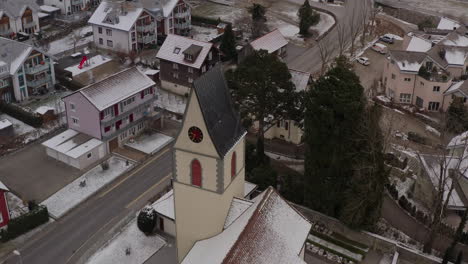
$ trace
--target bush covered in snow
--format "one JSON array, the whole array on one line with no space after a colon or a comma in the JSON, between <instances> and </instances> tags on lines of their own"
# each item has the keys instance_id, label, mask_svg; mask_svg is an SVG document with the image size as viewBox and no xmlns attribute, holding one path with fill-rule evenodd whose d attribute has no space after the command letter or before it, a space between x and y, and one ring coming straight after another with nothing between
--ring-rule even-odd
<instances>
[{"instance_id":1,"label":"bush covered in snow","mask_svg":"<svg viewBox=\"0 0 468 264\"><path fill-rule=\"evenodd\" d=\"M144 233L147 235L152 233L156 224L156 211L151 207L146 207L141 210L141 211L138 216L137 221L138 228Z\"/></svg>"}]
</instances>

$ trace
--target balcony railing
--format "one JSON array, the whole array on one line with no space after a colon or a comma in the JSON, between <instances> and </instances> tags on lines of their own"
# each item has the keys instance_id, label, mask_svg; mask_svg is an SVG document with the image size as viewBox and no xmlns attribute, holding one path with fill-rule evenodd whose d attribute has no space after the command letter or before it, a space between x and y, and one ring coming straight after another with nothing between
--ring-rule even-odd
<instances>
[{"instance_id":1,"label":"balcony railing","mask_svg":"<svg viewBox=\"0 0 468 264\"><path fill-rule=\"evenodd\" d=\"M30 21L30 22L23 23L23 28L26 28L24 29L29 28L33 28L35 25L34 21Z\"/></svg>"},{"instance_id":2,"label":"balcony railing","mask_svg":"<svg viewBox=\"0 0 468 264\"><path fill-rule=\"evenodd\" d=\"M46 62L43 63L45 64L40 64L33 66L26 66L25 69L26 74L35 74L49 69L49 64Z\"/></svg>"},{"instance_id":3,"label":"balcony railing","mask_svg":"<svg viewBox=\"0 0 468 264\"><path fill-rule=\"evenodd\" d=\"M10 82L7 80L0 80L0 89L3 88L8 87L10 86Z\"/></svg>"},{"instance_id":4,"label":"balcony railing","mask_svg":"<svg viewBox=\"0 0 468 264\"><path fill-rule=\"evenodd\" d=\"M81 5L83 2L83 0L73 0L71 1L72 5Z\"/></svg>"},{"instance_id":5,"label":"balcony railing","mask_svg":"<svg viewBox=\"0 0 468 264\"><path fill-rule=\"evenodd\" d=\"M35 88L43 85L47 83L51 80L50 76L49 76L39 79L28 81L27 82L27 86L33 88Z\"/></svg>"},{"instance_id":6,"label":"balcony railing","mask_svg":"<svg viewBox=\"0 0 468 264\"><path fill-rule=\"evenodd\" d=\"M111 139L120 134L130 129L147 120L154 120L160 117L161 113L155 106L150 114L146 115L145 115L141 118L122 127L118 130L113 129L113 130L106 132L103 133L102 140L106 141Z\"/></svg>"},{"instance_id":7,"label":"balcony railing","mask_svg":"<svg viewBox=\"0 0 468 264\"><path fill-rule=\"evenodd\" d=\"M148 35L146 36L138 37L137 40L139 43L143 43L146 44L151 43L151 42L156 40L156 35Z\"/></svg>"},{"instance_id":8,"label":"balcony railing","mask_svg":"<svg viewBox=\"0 0 468 264\"><path fill-rule=\"evenodd\" d=\"M132 107L127 109L122 109L124 110L118 114L120 115L114 116L111 118L104 118L101 122L102 126L107 126L112 125L116 121L122 119L139 110L143 111L144 110L148 107L152 107L151 106L157 98L158 97L154 94L151 98L145 101L138 104L136 104ZM146 95L145 98L149 96L150 95Z\"/></svg>"},{"instance_id":9,"label":"balcony railing","mask_svg":"<svg viewBox=\"0 0 468 264\"><path fill-rule=\"evenodd\" d=\"M174 13L174 17L179 19L182 18L188 18L190 15L190 13L187 9L186 11L177 13Z\"/></svg>"},{"instance_id":10,"label":"balcony railing","mask_svg":"<svg viewBox=\"0 0 468 264\"><path fill-rule=\"evenodd\" d=\"M154 32L156 27L155 23L153 22L147 25L137 25L136 28L137 31L146 32L150 31Z\"/></svg>"},{"instance_id":11,"label":"balcony railing","mask_svg":"<svg viewBox=\"0 0 468 264\"><path fill-rule=\"evenodd\" d=\"M13 32L12 31L11 29L6 29L2 28L4 29L0 29L0 35L3 36L11 36L9 35Z\"/></svg>"},{"instance_id":12,"label":"balcony railing","mask_svg":"<svg viewBox=\"0 0 468 264\"><path fill-rule=\"evenodd\" d=\"M190 26L191 24L187 22L183 23L180 23L174 24L174 27L178 29L190 29Z\"/></svg>"}]
</instances>

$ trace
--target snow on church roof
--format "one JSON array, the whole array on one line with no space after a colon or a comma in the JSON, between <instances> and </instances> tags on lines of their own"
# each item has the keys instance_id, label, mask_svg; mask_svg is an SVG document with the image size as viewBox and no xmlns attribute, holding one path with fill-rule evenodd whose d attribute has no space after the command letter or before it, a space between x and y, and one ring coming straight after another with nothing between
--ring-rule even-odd
<instances>
[{"instance_id":1,"label":"snow on church roof","mask_svg":"<svg viewBox=\"0 0 468 264\"><path fill-rule=\"evenodd\" d=\"M263 194L230 225L221 233L208 239L202 240L196 243L182 262L184 264L220 263L227 264L248 264L252 263L259 264L272 264L276 263L301 264L305 263L299 256L301 250L304 244L311 227L311 223L295 210L270 186Z\"/></svg>"}]
</instances>

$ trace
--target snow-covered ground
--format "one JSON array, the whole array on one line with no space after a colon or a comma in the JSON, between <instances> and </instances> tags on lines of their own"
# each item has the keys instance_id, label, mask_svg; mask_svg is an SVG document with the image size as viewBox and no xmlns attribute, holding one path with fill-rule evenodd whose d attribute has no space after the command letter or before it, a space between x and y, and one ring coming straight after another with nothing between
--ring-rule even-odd
<instances>
[{"instance_id":1,"label":"snow-covered ground","mask_svg":"<svg viewBox=\"0 0 468 264\"><path fill-rule=\"evenodd\" d=\"M116 264L120 263L137 264L141 264L163 247L166 243L161 237L157 235L147 236L138 229L136 218L122 229L120 233L115 236L111 241L88 259L87 264Z\"/></svg>"},{"instance_id":2,"label":"snow-covered ground","mask_svg":"<svg viewBox=\"0 0 468 264\"><path fill-rule=\"evenodd\" d=\"M0 120L6 119L8 120L12 123L14 131L14 134L17 136L23 135L31 132L35 130L35 128L28 125L19 120L16 119L6 114L0 114Z\"/></svg>"},{"instance_id":3,"label":"snow-covered ground","mask_svg":"<svg viewBox=\"0 0 468 264\"><path fill-rule=\"evenodd\" d=\"M436 129L428 125L426 125L426 131L427 131L439 137L441 136L441 133Z\"/></svg>"},{"instance_id":4,"label":"snow-covered ground","mask_svg":"<svg viewBox=\"0 0 468 264\"><path fill-rule=\"evenodd\" d=\"M158 97L156 101L156 104L160 107L174 113L180 114L184 114L186 106L186 98L176 95L170 93L164 90L160 89L158 89Z\"/></svg>"},{"instance_id":5,"label":"snow-covered ground","mask_svg":"<svg viewBox=\"0 0 468 264\"><path fill-rule=\"evenodd\" d=\"M320 20L318 24L310 28L314 31L318 33L318 37L322 35L332 27L335 23L334 17L326 13L319 12L320 14Z\"/></svg>"},{"instance_id":6,"label":"snow-covered ground","mask_svg":"<svg viewBox=\"0 0 468 264\"><path fill-rule=\"evenodd\" d=\"M441 15L449 15L455 17L468 18L468 1L464 0L399 0L398 3L405 3L412 7L415 7L421 10L426 10L432 13L435 12L439 13ZM397 2L397 0L393 0L389 2Z\"/></svg>"},{"instance_id":7,"label":"snow-covered ground","mask_svg":"<svg viewBox=\"0 0 468 264\"><path fill-rule=\"evenodd\" d=\"M14 218L19 217L19 216L28 212L28 206L24 204L22 200L17 196L10 192L6 192L6 196L10 213L10 218Z\"/></svg>"},{"instance_id":8,"label":"snow-covered ground","mask_svg":"<svg viewBox=\"0 0 468 264\"><path fill-rule=\"evenodd\" d=\"M54 55L67 51L72 50L74 45L73 36L74 34L78 34L83 37L77 41L76 46L81 46L93 41L93 36L84 37L85 34L91 31L92 31L92 26L87 26L82 28L76 29L68 36L64 38L53 41L50 44L46 49L48 53Z\"/></svg>"},{"instance_id":9,"label":"snow-covered ground","mask_svg":"<svg viewBox=\"0 0 468 264\"><path fill-rule=\"evenodd\" d=\"M216 28L206 27L204 27L193 25L191 27L191 33L193 37L193 39L200 41L209 42L218 36L219 36L218 32Z\"/></svg>"},{"instance_id":10,"label":"snow-covered ground","mask_svg":"<svg viewBox=\"0 0 468 264\"><path fill-rule=\"evenodd\" d=\"M147 154L153 154L157 152L166 146L171 142L173 141L173 138L160 133L156 133L149 135L143 134L140 136L134 139L133 142L128 141L125 145L131 148L138 150Z\"/></svg>"},{"instance_id":11,"label":"snow-covered ground","mask_svg":"<svg viewBox=\"0 0 468 264\"><path fill-rule=\"evenodd\" d=\"M78 68L79 64L73 65L69 67L65 68L65 70L71 72L72 76L76 76L108 62L112 60L112 59L106 57L101 55L96 55L96 56L89 58L86 63L85 63L81 69Z\"/></svg>"},{"instance_id":12,"label":"snow-covered ground","mask_svg":"<svg viewBox=\"0 0 468 264\"><path fill-rule=\"evenodd\" d=\"M388 224L386 220L381 218L376 224L377 234L382 236L396 241L401 242L407 246L408 247L417 250L422 250L422 245L418 242L414 240L410 237L401 231L395 228Z\"/></svg>"},{"instance_id":13,"label":"snow-covered ground","mask_svg":"<svg viewBox=\"0 0 468 264\"><path fill-rule=\"evenodd\" d=\"M109 166L109 170L103 170L100 164L98 165L87 172L57 192L40 204L42 204L47 206L50 215L56 218L60 217L103 187L133 167L135 164L129 161L129 165L126 164L126 160L113 156L108 160ZM81 187L79 183L85 181L85 186Z\"/></svg>"}]
</instances>

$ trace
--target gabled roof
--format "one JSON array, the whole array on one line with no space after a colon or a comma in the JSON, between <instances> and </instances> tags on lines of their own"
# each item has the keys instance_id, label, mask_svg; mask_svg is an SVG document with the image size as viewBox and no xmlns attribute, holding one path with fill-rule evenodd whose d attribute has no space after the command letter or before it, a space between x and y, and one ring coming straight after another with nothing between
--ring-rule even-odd
<instances>
[{"instance_id":1,"label":"gabled roof","mask_svg":"<svg viewBox=\"0 0 468 264\"><path fill-rule=\"evenodd\" d=\"M406 51L421 52L425 52L431 49L432 45L432 42L426 39L422 38L418 36L413 36L406 49Z\"/></svg>"},{"instance_id":2,"label":"gabled roof","mask_svg":"<svg viewBox=\"0 0 468 264\"><path fill-rule=\"evenodd\" d=\"M462 25L458 22L454 20L450 19L446 17L442 17L437 27L437 29L443 29L452 30L456 29Z\"/></svg>"},{"instance_id":3,"label":"gabled roof","mask_svg":"<svg viewBox=\"0 0 468 264\"><path fill-rule=\"evenodd\" d=\"M447 36L444 40L440 42L442 45L449 46L468 47L468 36L463 35L456 31L454 31L447 35Z\"/></svg>"},{"instance_id":4,"label":"gabled roof","mask_svg":"<svg viewBox=\"0 0 468 264\"><path fill-rule=\"evenodd\" d=\"M144 10L138 3L125 1L122 3L111 2L103 1L94 12L90 19L89 19L88 23L125 31L129 31L138 19Z\"/></svg>"},{"instance_id":5,"label":"gabled roof","mask_svg":"<svg viewBox=\"0 0 468 264\"><path fill-rule=\"evenodd\" d=\"M468 81L460 81L458 82L453 82L449 88L443 93L446 95L452 94L458 92L459 92L466 97L468 97Z\"/></svg>"},{"instance_id":6,"label":"gabled roof","mask_svg":"<svg viewBox=\"0 0 468 264\"><path fill-rule=\"evenodd\" d=\"M277 28L269 33L263 36L258 38L250 43L253 49L257 51L261 49L266 50L269 52L267 53L272 53L287 45L289 43Z\"/></svg>"},{"instance_id":7,"label":"gabled roof","mask_svg":"<svg viewBox=\"0 0 468 264\"><path fill-rule=\"evenodd\" d=\"M21 17L26 9L26 8L30 8L33 12L39 12L40 10L39 5L37 5L36 1L20 0L3 0L1 1L0 2L0 11L1 11L8 15L8 16L16 18L17 17Z\"/></svg>"},{"instance_id":8,"label":"gabled roof","mask_svg":"<svg viewBox=\"0 0 468 264\"><path fill-rule=\"evenodd\" d=\"M136 67L131 67L133 68L126 69L110 76L100 81L82 88L75 93L81 93L92 104L100 111L101 111L133 95L150 87L155 85L154 81L153 81L143 73L139 71ZM70 96L71 94L65 97L63 98Z\"/></svg>"},{"instance_id":9,"label":"gabled roof","mask_svg":"<svg viewBox=\"0 0 468 264\"><path fill-rule=\"evenodd\" d=\"M445 68L450 65L463 65L467 58L468 54L468 47L445 46L440 44L437 44L427 52L428 55L431 59L442 67ZM445 54L442 57L441 54Z\"/></svg>"},{"instance_id":10,"label":"gabled roof","mask_svg":"<svg viewBox=\"0 0 468 264\"><path fill-rule=\"evenodd\" d=\"M140 0L140 1L145 9L147 9L153 13L158 15L162 15L164 17L169 17L175 7L179 1L180 0Z\"/></svg>"},{"instance_id":11,"label":"gabled roof","mask_svg":"<svg viewBox=\"0 0 468 264\"><path fill-rule=\"evenodd\" d=\"M169 34L166 38L163 44L158 52L156 57L160 59L188 66L199 69L207 57L211 49L213 44L211 43L199 41L192 39L172 34ZM193 45L198 46L202 48L197 57L196 60L191 62L184 59L184 52Z\"/></svg>"},{"instance_id":12,"label":"gabled roof","mask_svg":"<svg viewBox=\"0 0 468 264\"><path fill-rule=\"evenodd\" d=\"M391 51L391 57L395 62L401 71L412 72L418 72L422 64L422 63L426 57L426 54L422 52L397 51Z\"/></svg>"},{"instance_id":13,"label":"gabled roof","mask_svg":"<svg viewBox=\"0 0 468 264\"><path fill-rule=\"evenodd\" d=\"M197 97L206 126L211 139L220 157L224 157L237 142L246 134L246 130L242 125L238 113L234 110L229 91L221 66L218 65L213 68L196 80L193 84L193 92Z\"/></svg>"},{"instance_id":14,"label":"gabled roof","mask_svg":"<svg viewBox=\"0 0 468 264\"><path fill-rule=\"evenodd\" d=\"M306 72L299 71L297 70L289 69L289 71L291 75L291 80L295 86L296 91L305 91L308 85L311 75L310 73Z\"/></svg>"},{"instance_id":15,"label":"gabled roof","mask_svg":"<svg viewBox=\"0 0 468 264\"><path fill-rule=\"evenodd\" d=\"M230 224L223 232L208 239L197 241L182 262L184 264L203 264L207 263L214 264L249 264L253 263L258 264L302 264L306 263L299 256L301 250L305 242L311 227L311 223L298 212L271 187L270 187L260 195L258 199Z\"/></svg>"}]
</instances>

